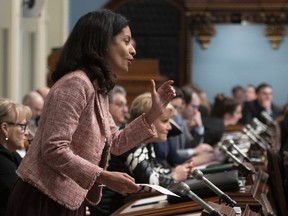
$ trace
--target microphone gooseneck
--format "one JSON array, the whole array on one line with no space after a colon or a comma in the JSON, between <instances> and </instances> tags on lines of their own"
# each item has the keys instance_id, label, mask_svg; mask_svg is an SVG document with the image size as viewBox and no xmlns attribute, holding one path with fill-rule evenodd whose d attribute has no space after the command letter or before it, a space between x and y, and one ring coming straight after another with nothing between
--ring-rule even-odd
<instances>
[{"instance_id":1,"label":"microphone gooseneck","mask_svg":"<svg viewBox=\"0 0 288 216\"><path fill-rule=\"evenodd\" d=\"M241 171L242 169L243 174L246 175L250 173L253 173L253 171L248 167L244 164L236 157L230 152L228 150L226 146L222 145L219 148L219 150L223 152L224 153L235 162L237 163L240 169Z\"/></svg>"},{"instance_id":2,"label":"microphone gooseneck","mask_svg":"<svg viewBox=\"0 0 288 216\"><path fill-rule=\"evenodd\" d=\"M260 120L255 117L252 119L252 121L256 127L260 128L263 133L264 131L267 135L271 136L273 133L269 127L265 124L260 121Z\"/></svg>"},{"instance_id":3,"label":"microphone gooseneck","mask_svg":"<svg viewBox=\"0 0 288 216\"><path fill-rule=\"evenodd\" d=\"M215 185L205 177L201 171L197 169L195 169L192 173L193 177L198 180L203 181L203 183L213 191L225 202L232 207L233 207L237 204L236 201L235 201L222 191Z\"/></svg>"},{"instance_id":4,"label":"microphone gooseneck","mask_svg":"<svg viewBox=\"0 0 288 216\"><path fill-rule=\"evenodd\" d=\"M241 151L237 145L235 144L233 140L229 139L229 140L228 144L238 152L243 158L245 160L250 163L251 163L251 161L249 157Z\"/></svg>"},{"instance_id":5,"label":"microphone gooseneck","mask_svg":"<svg viewBox=\"0 0 288 216\"><path fill-rule=\"evenodd\" d=\"M209 205L202 199L190 190L190 188L187 184L183 182L178 182L177 185L176 190L183 196L187 196L194 201L204 208L209 214L209 215L214 216L221 216L222 214L218 212L212 207Z\"/></svg>"},{"instance_id":6,"label":"microphone gooseneck","mask_svg":"<svg viewBox=\"0 0 288 216\"><path fill-rule=\"evenodd\" d=\"M265 149L268 149L270 147L269 142L267 142L264 138L260 136L254 128L249 124L246 126L249 131L253 134L258 141L258 144L262 144L260 145L264 146Z\"/></svg>"},{"instance_id":7,"label":"microphone gooseneck","mask_svg":"<svg viewBox=\"0 0 288 216\"><path fill-rule=\"evenodd\" d=\"M242 130L253 143L257 144L264 150L268 149L266 147L262 142L258 141L258 140L255 136L255 134L254 134L249 130L247 128L243 128L243 130Z\"/></svg>"},{"instance_id":8,"label":"microphone gooseneck","mask_svg":"<svg viewBox=\"0 0 288 216\"><path fill-rule=\"evenodd\" d=\"M262 111L260 115L265 119L268 124L274 125L275 123L274 119L271 117L267 111Z\"/></svg>"}]
</instances>

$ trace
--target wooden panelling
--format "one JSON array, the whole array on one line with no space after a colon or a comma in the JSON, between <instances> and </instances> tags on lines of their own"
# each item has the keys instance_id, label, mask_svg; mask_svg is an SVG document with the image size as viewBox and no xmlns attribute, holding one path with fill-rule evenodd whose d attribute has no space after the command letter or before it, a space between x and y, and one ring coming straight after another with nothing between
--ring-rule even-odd
<instances>
[{"instance_id":1,"label":"wooden panelling","mask_svg":"<svg viewBox=\"0 0 288 216\"><path fill-rule=\"evenodd\" d=\"M159 68L159 64L158 60L152 59L138 59L133 61L132 65L130 66L129 71L127 74L123 75L117 77L117 84L122 86L126 89L127 93L127 99L128 105L130 105L133 99L140 94L151 90L151 84L150 80L153 79L156 84L156 88L162 82L166 79L166 78L160 75Z\"/></svg>"}]
</instances>

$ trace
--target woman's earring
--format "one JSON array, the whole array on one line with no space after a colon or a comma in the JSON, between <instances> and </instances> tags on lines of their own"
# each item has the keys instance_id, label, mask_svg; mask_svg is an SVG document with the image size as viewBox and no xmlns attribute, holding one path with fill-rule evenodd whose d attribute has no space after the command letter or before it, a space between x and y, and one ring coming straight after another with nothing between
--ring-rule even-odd
<instances>
[{"instance_id":1,"label":"woman's earring","mask_svg":"<svg viewBox=\"0 0 288 216\"><path fill-rule=\"evenodd\" d=\"M5 140L8 141L8 137L6 137Z\"/></svg>"}]
</instances>

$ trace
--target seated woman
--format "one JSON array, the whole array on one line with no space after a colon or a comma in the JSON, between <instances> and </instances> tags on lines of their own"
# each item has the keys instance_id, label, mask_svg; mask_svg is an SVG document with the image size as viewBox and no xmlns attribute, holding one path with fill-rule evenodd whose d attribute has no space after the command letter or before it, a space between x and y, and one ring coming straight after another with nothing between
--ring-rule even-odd
<instances>
[{"instance_id":1,"label":"seated woman","mask_svg":"<svg viewBox=\"0 0 288 216\"><path fill-rule=\"evenodd\" d=\"M205 128L205 132L204 141L208 143L213 145L220 141L225 130L225 128L231 125L236 125L238 122L242 117L242 104L234 99L226 97L224 94L219 94L215 96L214 106L213 104L212 108L211 117L206 118L203 122L204 122Z\"/></svg>"},{"instance_id":2,"label":"seated woman","mask_svg":"<svg viewBox=\"0 0 288 216\"><path fill-rule=\"evenodd\" d=\"M135 179L136 183L145 183L163 186L166 187L178 181L186 180L191 172L193 167L193 162L191 161L174 168L167 168L158 163L155 157L155 151L154 153L153 143L157 141L166 141L168 133L171 129L170 118L173 115L174 109L169 103L163 114L153 122L154 125L157 132L157 137L147 141L144 143L120 156L115 156L111 155L111 161L110 159L108 170L125 172L132 176ZM104 187L103 190L103 196L98 206L94 208L90 208L91 215L109 215L124 204L125 195L119 194ZM147 112L152 107L152 102L150 93L144 93L135 98L132 103L130 109L130 121L137 118L143 113Z\"/></svg>"},{"instance_id":3,"label":"seated woman","mask_svg":"<svg viewBox=\"0 0 288 216\"><path fill-rule=\"evenodd\" d=\"M21 161L21 156L15 151L24 148L24 143L27 139L28 132L26 131L27 123L30 119L32 115L30 108L26 106L21 104L15 103L11 100L3 98L0 98L0 125L1 123L0 132L0 192L0 215L4 215L9 195L12 189L18 178L16 170Z\"/></svg>"}]
</instances>

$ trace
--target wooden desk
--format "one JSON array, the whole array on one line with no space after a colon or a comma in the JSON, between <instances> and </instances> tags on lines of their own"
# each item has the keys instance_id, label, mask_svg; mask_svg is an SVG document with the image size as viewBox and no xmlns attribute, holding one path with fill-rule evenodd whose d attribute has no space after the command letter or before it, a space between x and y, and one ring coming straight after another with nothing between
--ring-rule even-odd
<instances>
[{"instance_id":1,"label":"wooden desk","mask_svg":"<svg viewBox=\"0 0 288 216\"><path fill-rule=\"evenodd\" d=\"M242 130L242 129L246 126L241 124L238 124L234 125L230 125L226 127L225 128L225 132L241 132Z\"/></svg>"},{"instance_id":2,"label":"wooden desk","mask_svg":"<svg viewBox=\"0 0 288 216\"><path fill-rule=\"evenodd\" d=\"M146 215L153 216L170 215L174 215L174 216L183 214L188 215L194 215L190 213L198 213L202 211L203 209L201 206L194 202L193 201L183 202L175 204L169 204L167 200L166 199L166 195L159 195L154 197L146 198L142 199L141 201L149 203L151 200L151 204L148 204L144 206L137 207L138 200L131 201L119 209L110 216L118 216L116 215L125 216L148 216ZM218 197L213 197L205 199L206 202L210 201L212 202L216 202L218 201ZM155 200L159 200L157 201L155 203ZM153 199L150 198L155 198Z\"/></svg>"},{"instance_id":3,"label":"wooden desk","mask_svg":"<svg viewBox=\"0 0 288 216\"><path fill-rule=\"evenodd\" d=\"M195 202L191 201L183 202L175 204L169 204L166 199L164 195L159 195L151 198L147 198L140 200L135 200L128 203L124 206L113 213L111 216L157 216L194 216L207 215L203 213L203 208ZM242 209L242 215L249 216L247 215L254 216L258 216L261 214L252 211L247 204ZM203 199L215 209L217 209L217 204L219 197L211 197ZM139 203L145 202L148 203L151 201L150 204L140 206ZM224 208L227 206L223 205L221 206ZM228 214L231 215L233 214Z\"/></svg>"},{"instance_id":4,"label":"wooden desk","mask_svg":"<svg viewBox=\"0 0 288 216\"><path fill-rule=\"evenodd\" d=\"M168 203L166 199L166 195L153 194L154 196L150 197L140 198L129 201L128 203L113 213L112 216L120 215L121 216L148 216L159 216L163 215L184 216L201 215L203 208L194 201L190 201L172 204ZM241 208L243 213L242 215L266 215L264 216L274 215L273 210L271 206L269 201L266 196L267 190L267 184L268 175L264 172L257 172L254 178L253 177L254 181L252 185L248 185L245 192L227 192L228 195L237 202L237 206ZM219 197L210 197L202 199L207 202L218 203L219 201ZM146 202L146 205L142 204Z\"/></svg>"}]
</instances>

